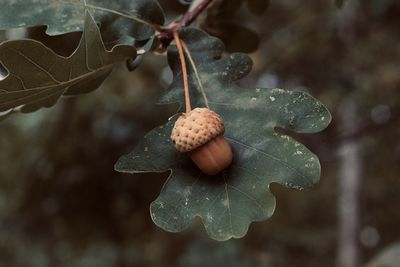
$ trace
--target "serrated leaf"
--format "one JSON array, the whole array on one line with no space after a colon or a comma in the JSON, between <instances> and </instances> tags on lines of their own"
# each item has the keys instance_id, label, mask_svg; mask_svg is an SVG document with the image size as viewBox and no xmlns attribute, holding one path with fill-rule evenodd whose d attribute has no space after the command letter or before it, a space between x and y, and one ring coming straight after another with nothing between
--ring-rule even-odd
<instances>
[{"instance_id":1,"label":"serrated leaf","mask_svg":"<svg viewBox=\"0 0 400 267\"><path fill-rule=\"evenodd\" d=\"M119 36L128 35L141 40L150 38L154 32L152 24L162 25L164 22L164 15L159 3L155 0L120 0L116 1L102 0L47 0L43 1L31 0L4 0L1 2L0 15L0 29L5 29L43 25L48 25L46 33L50 35L56 35L83 30L85 18L85 9L89 10L93 16L96 22L100 23L104 36L107 36L104 41L115 40ZM111 37L108 35L116 35Z\"/></svg>"},{"instance_id":2,"label":"serrated leaf","mask_svg":"<svg viewBox=\"0 0 400 267\"><path fill-rule=\"evenodd\" d=\"M267 220L272 214L275 208L275 197L270 193L269 185L274 182L291 188L300 189L306 188L319 181L320 169L318 158L303 145L290 137L276 132L274 128L279 127L301 133L314 133L322 130L329 124L331 117L326 108L311 96L303 92L286 91L281 89L247 89L238 87L234 82L247 75L253 64L246 54L237 53L221 58L224 48L220 40L196 29L186 29L180 32L180 36L186 44L195 63L195 69L188 60L190 83L191 104L196 107L204 107L206 102L201 93L203 87L211 109L220 114L224 121L226 130L225 135L235 153L232 165L226 170L215 176L207 176L196 167L187 156L176 151L170 139L171 130L178 115L162 126L152 130L130 154L121 157L114 168L118 171L130 173L145 172L160 172L172 170L159 196L151 205L151 215L154 222L167 231L176 232L184 230L196 216L201 218L210 237L217 240L244 237L251 222ZM184 98L179 58L175 47L170 47L168 54L169 62L174 74L174 80L168 91L161 99L162 103L182 102Z\"/></svg>"},{"instance_id":3,"label":"serrated leaf","mask_svg":"<svg viewBox=\"0 0 400 267\"><path fill-rule=\"evenodd\" d=\"M0 62L8 72L7 78L0 81L0 111L5 111L20 106L22 112L30 112L42 107L49 107L55 104L61 95L71 95L85 93L96 89L109 74L112 70L115 62L125 60L136 56L136 48L126 45L118 45L114 47L112 51L107 51L101 39L99 30L91 15L87 12L85 23L85 29L78 47L70 57L63 57L58 55L38 41L30 40L19 40L7 41L0 44Z\"/></svg>"}]
</instances>

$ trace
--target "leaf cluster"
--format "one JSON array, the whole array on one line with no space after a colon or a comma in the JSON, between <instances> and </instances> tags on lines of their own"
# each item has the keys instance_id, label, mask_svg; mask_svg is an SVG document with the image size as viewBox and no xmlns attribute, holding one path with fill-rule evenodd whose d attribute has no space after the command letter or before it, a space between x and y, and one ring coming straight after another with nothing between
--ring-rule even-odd
<instances>
[{"instance_id":1,"label":"leaf cluster","mask_svg":"<svg viewBox=\"0 0 400 267\"><path fill-rule=\"evenodd\" d=\"M330 114L322 104L306 93L290 91L277 88L241 88L236 83L250 72L253 62L247 55L240 53L223 56L225 49L223 41L197 29L185 28L178 31L186 47L185 58L188 69L191 100L194 107L207 107L220 114L225 122L225 136L234 151L234 159L231 166L216 176L206 176L186 156L175 149L169 137L178 113L163 125L149 132L131 153L122 157L115 166L117 171L130 173L153 172L171 172L158 198L150 206L152 220L167 231L177 232L186 229L195 217L200 217L210 237L221 241L245 236L251 222L266 220L273 215L276 200L269 189L271 183L278 183L289 188L304 189L318 182L320 174L320 165L317 157L303 145L291 137L275 130L280 128L299 133L313 133L323 130L331 120ZM0 82L0 111L9 116L17 109L23 112L31 112L43 107L51 107L63 96L86 93L97 89L111 72L117 62L127 61L129 69L134 70L142 60L138 55L158 48L159 44L156 33L163 30L164 14L158 2L151 0L108 1L102 0L70 1L57 1L45 4L34 1L16 1L6 0L0 11L0 29L45 25L47 35L71 34L77 31L82 31L78 45L70 55L61 55L39 40L30 39L10 40L0 43L0 63L5 77ZM225 1L216 9L219 19L215 22L223 34L219 34L224 41L242 38L249 40L247 52L253 51L258 45L257 36L245 27L230 23L226 18L237 12L241 4L245 2L252 13L261 14L268 7L268 1L250 1ZM173 82L159 101L163 104L182 103L184 98L181 63L176 46L170 45L168 49L168 61L173 74ZM241 49L230 46L228 50Z\"/></svg>"},{"instance_id":2,"label":"leaf cluster","mask_svg":"<svg viewBox=\"0 0 400 267\"><path fill-rule=\"evenodd\" d=\"M34 1L4 1L0 10L0 29L45 25L47 35L59 35L79 31L83 31L77 48L68 56L61 56L48 47L42 41L46 38L42 36L42 40L26 39L6 41L0 44L0 65L4 78L0 82L0 111L6 112L16 108L23 112L31 112L43 107L52 107L62 95L72 95L85 93L95 90L111 72L115 63L129 59L135 60L137 53L136 44L145 45L154 35L156 25L161 25L165 22L163 12L157 1L148 0L118 1L89 0L84 2L78 1L57 1L49 3L45 3Z\"/></svg>"}]
</instances>

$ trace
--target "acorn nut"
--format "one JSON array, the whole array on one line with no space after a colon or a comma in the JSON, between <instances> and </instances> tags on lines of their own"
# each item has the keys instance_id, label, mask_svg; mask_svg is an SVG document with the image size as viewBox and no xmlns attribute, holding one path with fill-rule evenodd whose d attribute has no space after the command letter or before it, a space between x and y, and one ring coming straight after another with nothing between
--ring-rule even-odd
<instances>
[{"instance_id":1,"label":"acorn nut","mask_svg":"<svg viewBox=\"0 0 400 267\"><path fill-rule=\"evenodd\" d=\"M189 112L182 114L177 120L172 131L171 138L177 150L184 153L188 153L192 160L200 169L203 173L210 175L214 175L220 172L230 165L232 161L232 152L229 144L223 136L224 130L224 126L221 117L216 113L207 108L196 108Z\"/></svg>"}]
</instances>

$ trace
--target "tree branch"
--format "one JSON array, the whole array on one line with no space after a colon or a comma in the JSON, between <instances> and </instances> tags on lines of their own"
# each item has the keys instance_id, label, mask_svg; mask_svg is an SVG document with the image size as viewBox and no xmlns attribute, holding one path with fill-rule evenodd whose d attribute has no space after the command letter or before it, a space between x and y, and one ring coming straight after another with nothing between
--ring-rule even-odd
<instances>
[{"instance_id":1,"label":"tree branch","mask_svg":"<svg viewBox=\"0 0 400 267\"><path fill-rule=\"evenodd\" d=\"M191 24L198 16L213 0L200 0L194 2L194 5L191 5L187 12L186 12L181 20L177 22L174 22L167 26L160 29L161 33L160 32L159 38L164 48L168 47L171 42L174 38L173 37L173 32L177 31L183 27L185 27Z\"/></svg>"},{"instance_id":2,"label":"tree branch","mask_svg":"<svg viewBox=\"0 0 400 267\"><path fill-rule=\"evenodd\" d=\"M191 6L184 16L180 24L180 27L184 27L190 25L197 17L212 1L213 0L201 0L197 5Z\"/></svg>"}]
</instances>

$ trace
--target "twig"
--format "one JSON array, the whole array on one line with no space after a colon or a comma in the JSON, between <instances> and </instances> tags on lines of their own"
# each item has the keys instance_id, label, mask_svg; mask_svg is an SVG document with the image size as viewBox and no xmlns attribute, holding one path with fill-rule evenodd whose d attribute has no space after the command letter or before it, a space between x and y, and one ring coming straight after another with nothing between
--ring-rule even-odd
<instances>
[{"instance_id":1,"label":"twig","mask_svg":"<svg viewBox=\"0 0 400 267\"><path fill-rule=\"evenodd\" d=\"M184 15L181 21L172 23L166 27L162 27L160 30L161 34L160 32L159 38L164 48L168 46L173 39L173 32L177 31L183 27L185 27L191 24L197 17L213 0L201 0L197 5L193 6L192 5Z\"/></svg>"},{"instance_id":2,"label":"twig","mask_svg":"<svg viewBox=\"0 0 400 267\"><path fill-rule=\"evenodd\" d=\"M196 18L212 1L213 0L201 0L198 5L195 6L190 8L186 13L180 23L180 27L184 27L187 26L193 22Z\"/></svg>"},{"instance_id":3,"label":"twig","mask_svg":"<svg viewBox=\"0 0 400 267\"><path fill-rule=\"evenodd\" d=\"M184 86L185 99L186 109L186 113L190 112L191 110L190 98L189 94L189 90L188 79L186 62L183 50L181 41L177 32L176 31L172 33L177 47L180 58L181 63L182 71Z\"/></svg>"}]
</instances>

